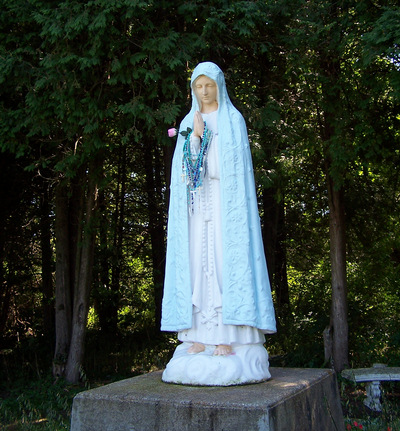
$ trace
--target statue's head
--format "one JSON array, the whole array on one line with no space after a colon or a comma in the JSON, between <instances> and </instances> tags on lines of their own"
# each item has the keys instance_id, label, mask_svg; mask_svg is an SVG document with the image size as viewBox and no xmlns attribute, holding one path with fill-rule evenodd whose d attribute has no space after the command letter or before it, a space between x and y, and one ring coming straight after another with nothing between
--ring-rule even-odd
<instances>
[{"instance_id":1,"label":"statue's head","mask_svg":"<svg viewBox=\"0 0 400 431\"><path fill-rule=\"evenodd\" d=\"M191 79L192 94L195 110L199 110L205 113L204 107L207 111L206 112L210 112L216 109L220 109L222 104L229 100L226 90L225 79L222 70L215 64L211 62L202 62L197 65L193 71ZM207 91L208 93L207 97L203 98L201 96L201 91Z\"/></svg>"},{"instance_id":2,"label":"statue's head","mask_svg":"<svg viewBox=\"0 0 400 431\"><path fill-rule=\"evenodd\" d=\"M197 98L200 108L201 112L208 113L214 111L218 109L218 87L216 82L212 79L205 75L201 75L193 82L192 86L194 93Z\"/></svg>"}]
</instances>

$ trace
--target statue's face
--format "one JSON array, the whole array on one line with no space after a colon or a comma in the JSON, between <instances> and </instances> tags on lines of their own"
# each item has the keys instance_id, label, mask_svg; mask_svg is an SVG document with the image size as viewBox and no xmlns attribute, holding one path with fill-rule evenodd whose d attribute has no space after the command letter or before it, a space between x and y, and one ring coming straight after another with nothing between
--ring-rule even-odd
<instances>
[{"instance_id":1,"label":"statue's face","mask_svg":"<svg viewBox=\"0 0 400 431\"><path fill-rule=\"evenodd\" d=\"M212 110L216 110L218 107L217 98L218 90L216 82L210 78L204 75L200 75L196 80L194 84L194 90L195 94L202 105L202 111L210 112Z\"/></svg>"}]
</instances>

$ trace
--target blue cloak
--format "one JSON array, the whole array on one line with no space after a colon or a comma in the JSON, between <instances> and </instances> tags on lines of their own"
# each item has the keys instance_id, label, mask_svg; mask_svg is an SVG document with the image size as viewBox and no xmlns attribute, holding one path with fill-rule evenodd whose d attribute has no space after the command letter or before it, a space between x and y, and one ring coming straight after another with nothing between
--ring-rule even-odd
<instances>
[{"instance_id":1,"label":"blue cloak","mask_svg":"<svg viewBox=\"0 0 400 431\"><path fill-rule=\"evenodd\" d=\"M192 108L180 125L179 132L184 131L189 127L193 129L194 112L202 110L193 90L193 84L200 75L204 75L214 80L218 87L218 150L220 165L221 206L223 253L222 282L222 311L224 324L245 325L255 327L266 333L276 332L275 316L261 233L252 162L246 126L243 117L230 101L227 91L223 73L218 66L210 62L199 63L194 70L191 78L192 90ZM172 163L167 236L167 249L161 330L177 332L192 327L192 292L190 271L188 219L189 215L186 191L186 182L182 178L182 157L185 138L179 133Z\"/></svg>"}]
</instances>

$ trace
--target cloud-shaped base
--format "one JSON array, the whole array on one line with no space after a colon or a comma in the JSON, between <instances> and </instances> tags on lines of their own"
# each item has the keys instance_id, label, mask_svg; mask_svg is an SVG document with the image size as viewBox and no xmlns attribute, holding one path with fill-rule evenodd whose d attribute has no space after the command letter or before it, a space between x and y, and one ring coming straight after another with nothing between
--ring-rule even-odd
<instances>
[{"instance_id":1,"label":"cloud-shaped base","mask_svg":"<svg viewBox=\"0 0 400 431\"><path fill-rule=\"evenodd\" d=\"M213 354L216 346L206 345L205 351L197 354L188 354L187 351L192 343L183 343L176 348L172 358L163 373L162 381L170 383L205 386L229 386L261 382L270 379L268 355L267 351L262 344L234 345L232 354L225 356L214 356Z\"/></svg>"}]
</instances>

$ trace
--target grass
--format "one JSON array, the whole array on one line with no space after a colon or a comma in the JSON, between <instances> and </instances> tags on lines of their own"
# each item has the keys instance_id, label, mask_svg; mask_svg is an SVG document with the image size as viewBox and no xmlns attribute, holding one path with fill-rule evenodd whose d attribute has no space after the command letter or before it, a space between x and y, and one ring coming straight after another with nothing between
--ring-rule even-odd
<instances>
[{"instance_id":1,"label":"grass","mask_svg":"<svg viewBox=\"0 0 400 431\"><path fill-rule=\"evenodd\" d=\"M54 382L50 376L27 381L21 380L0 390L0 429L10 431L29 430L69 430L70 413L73 396L85 387L67 385L61 380Z\"/></svg>"}]
</instances>

